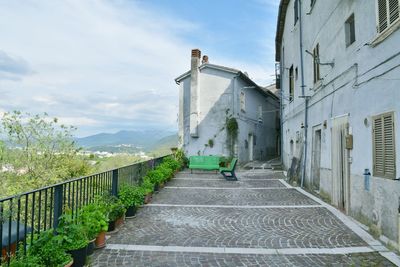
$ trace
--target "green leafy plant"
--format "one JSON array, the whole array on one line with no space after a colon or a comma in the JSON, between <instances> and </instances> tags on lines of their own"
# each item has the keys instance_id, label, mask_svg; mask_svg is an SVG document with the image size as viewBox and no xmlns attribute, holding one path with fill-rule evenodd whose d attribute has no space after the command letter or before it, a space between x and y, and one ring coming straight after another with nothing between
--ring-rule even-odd
<instances>
[{"instance_id":1,"label":"green leafy plant","mask_svg":"<svg viewBox=\"0 0 400 267\"><path fill-rule=\"evenodd\" d=\"M132 186L127 184L123 184L125 185L122 185L119 191L119 198L122 202L125 208L127 209L130 207L135 206L135 207L139 206L143 204L143 200L144 194L143 190L137 186Z\"/></svg>"},{"instance_id":2,"label":"green leafy plant","mask_svg":"<svg viewBox=\"0 0 400 267\"><path fill-rule=\"evenodd\" d=\"M158 168L159 172L161 172L163 177L163 181L165 181L170 178L172 177L174 170L171 166L168 165L163 163L164 164L161 164Z\"/></svg>"},{"instance_id":3,"label":"green leafy plant","mask_svg":"<svg viewBox=\"0 0 400 267\"><path fill-rule=\"evenodd\" d=\"M232 117L228 119L226 123L226 127L229 135L233 138L236 138L238 133L238 124L236 119Z\"/></svg>"},{"instance_id":4,"label":"green leafy plant","mask_svg":"<svg viewBox=\"0 0 400 267\"><path fill-rule=\"evenodd\" d=\"M166 157L165 159L164 157L162 164L160 165L164 166L166 165L170 168L175 171L176 170L180 169L182 167L183 163L182 161L184 160L183 158L177 159L179 158Z\"/></svg>"},{"instance_id":5,"label":"green leafy plant","mask_svg":"<svg viewBox=\"0 0 400 267\"><path fill-rule=\"evenodd\" d=\"M58 241L63 247L66 251L76 250L85 247L89 242L87 235L86 228L81 224L77 224L74 220L71 213L69 211L60 217L59 224L57 228L57 236L55 237Z\"/></svg>"},{"instance_id":6,"label":"green leafy plant","mask_svg":"<svg viewBox=\"0 0 400 267\"><path fill-rule=\"evenodd\" d=\"M124 205L120 199L114 196L108 195L107 195L103 197L102 202L105 206L108 212L108 220L110 221L114 221L119 218L123 216L126 211L126 209Z\"/></svg>"},{"instance_id":7,"label":"green leafy plant","mask_svg":"<svg viewBox=\"0 0 400 267\"><path fill-rule=\"evenodd\" d=\"M156 169L149 171L146 176L147 176L150 181L151 181L153 185L160 184L164 179L163 173L158 169L160 168L156 168Z\"/></svg>"},{"instance_id":8,"label":"green leafy plant","mask_svg":"<svg viewBox=\"0 0 400 267\"><path fill-rule=\"evenodd\" d=\"M174 156L176 161L180 164L180 168L187 166L188 160L188 159L185 155L184 151L182 149L178 149L175 154Z\"/></svg>"},{"instance_id":9,"label":"green leafy plant","mask_svg":"<svg viewBox=\"0 0 400 267\"><path fill-rule=\"evenodd\" d=\"M65 250L62 245L58 241L58 237L54 235L53 229L41 232L38 236L37 234L29 245L28 243L28 249L27 254L23 260L25 262L30 262L38 265L31 265L34 266L64 266L72 260L71 256L65 252ZM31 266L29 265L14 265L17 266Z\"/></svg>"},{"instance_id":10,"label":"green leafy plant","mask_svg":"<svg viewBox=\"0 0 400 267\"><path fill-rule=\"evenodd\" d=\"M213 139L209 139L208 141L208 145L212 148L214 145L214 140Z\"/></svg>"},{"instance_id":11,"label":"green leafy plant","mask_svg":"<svg viewBox=\"0 0 400 267\"><path fill-rule=\"evenodd\" d=\"M83 226L85 230L89 240L95 239L100 232L107 231L108 227L108 214L104 204L98 202L94 202L85 206L79 211L78 218L78 222Z\"/></svg>"},{"instance_id":12,"label":"green leafy plant","mask_svg":"<svg viewBox=\"0 0 400 267\"><path fill-rule=\"evenodd\" d=\"M144 195L146 195L153 192L154 188L154 185L148 177L144 177L143 181L140 187L143 191Z\"/></svg>"}]
</instances>

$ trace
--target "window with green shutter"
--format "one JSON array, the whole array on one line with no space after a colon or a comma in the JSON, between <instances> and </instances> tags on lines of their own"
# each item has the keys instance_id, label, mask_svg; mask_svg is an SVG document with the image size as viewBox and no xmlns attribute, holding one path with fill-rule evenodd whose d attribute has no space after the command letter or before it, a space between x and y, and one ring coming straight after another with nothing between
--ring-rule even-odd
<instances>
[{"instance_id":1,"label":"window with green shutter","mask_svg":"<svg viewBox=\"0 0 400 267\"><path fill-rule=\"evenodd\" d=\"M395 154L395 144L394 121L394 113L386 113L378 116L373 117L373 150L374 176L394 179L396 177Z\"/></svg>"}]
</instances>

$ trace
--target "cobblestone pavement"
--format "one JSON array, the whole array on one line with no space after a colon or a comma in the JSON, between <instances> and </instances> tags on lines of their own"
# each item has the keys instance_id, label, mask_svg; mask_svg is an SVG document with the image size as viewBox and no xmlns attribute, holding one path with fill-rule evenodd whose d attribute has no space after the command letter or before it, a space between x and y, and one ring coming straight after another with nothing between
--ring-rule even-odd
<instances>
[{"instance_id":1,"label":"cobblestone pavement","mask_svg":"<svg viewBox=\"0 0 400 267\"><path fill-rule=\"evenodd\" d=\"M134 223L128 223L118 234L118 238L110 238L109 243L144 245L172 246L208 247L270 248L327 248L357 246L366 246L365 242L352 232L334 216L324 208L274 208L270 209L202 208L180 207L147 207L140 210Z\"/></svg>"},{"instance_id":2,"label":"cobblestone pavement","mask_svg":"<svg viewBox=\"0 0 400 267\"><path fill-rule=\"evenodd\" d=\"M168 187L205 187L228 188L286 188L279 180L254 180L244 179L234 182L223 180L205 180L183 179L175 179L168 183Z\"/></svg>"},{"instance_id":3,"label":"cobblestone pavement","mask_svg":"<svg viewBox=\"0 0 400 267\"><path fill-rule=\"evenodd\" d=\"M182 267L190 266L197 267L234 267L239 266L243 267L260 266L272 266L276 267L297 266L311 267L312 266L352 266L357 267L362 266L366 267L373 266L394 266L391 262L379 255L379 253L335 255L330 254L286 255L229 254L201 253L169 252L125 251L127 250L109 250L104 253L98 255L94 263L97 266L115 266L166 267L173 267L177 266Z\"/></svg>"},{"instance_id":4,"label":"cobblestone pavement","mask_svg":"<svg viewBox=\"0 0 400 267\"><path fill-rule=\"evenodd\" d=\"M323 205L315 201L296 189L288 187L281 179L283 173L267 170L253 170L240 173L238 182L225 181L219 174L182 172L153 198L152 202L139 210L135 218L127 220L124 226L116 233L109 237L107 248L94 252L91 266L247 266L394 266L391 262L382 256Z\"/></svg>"},{"instance_id":5,"label":"cobblestone pavement","mask_svg":"<svg viewBox=\"0 0 400 267\"><path fill-rule=\"evenodd\" d=\"M153 197L153 203L157 204L190 205L240 205L238 206L252 205L256 206L263 205L317 205L317 203L294 189L265 189L261 190L255 189L244 189L240 190L232 189L210 189L206 190L192 189L187 188L183 189L175 189L165 188Z\"/></svg>"}]
</instances>

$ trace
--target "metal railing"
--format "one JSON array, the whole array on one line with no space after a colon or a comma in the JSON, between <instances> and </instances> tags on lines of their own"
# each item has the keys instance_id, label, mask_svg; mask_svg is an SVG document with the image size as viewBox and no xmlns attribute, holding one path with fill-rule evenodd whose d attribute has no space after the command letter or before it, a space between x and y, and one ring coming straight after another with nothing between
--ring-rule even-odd
<instances>
[{"instance_id":1,"label":"metal railing","mask_svg":"<svg viewBox=\"0 0 400 267\"><path fill-rule=\"evenodd\" d=\"M75 215L81 207L93 202L96 196L106 194L118 195L118 189L121 184L140 184L148 171L159 165L166 156L137 163L108 171L70 180L53 185L41 188L6 198L0 199L0 246L1 250L0 259L0 264L5 261L9 261L11 256L15 253L19 242L26 253L26 243L33 240L34 235L46 230L56 228L58 224L59 218L66 210L70 210Z\"/></svg>"}]
</instances>

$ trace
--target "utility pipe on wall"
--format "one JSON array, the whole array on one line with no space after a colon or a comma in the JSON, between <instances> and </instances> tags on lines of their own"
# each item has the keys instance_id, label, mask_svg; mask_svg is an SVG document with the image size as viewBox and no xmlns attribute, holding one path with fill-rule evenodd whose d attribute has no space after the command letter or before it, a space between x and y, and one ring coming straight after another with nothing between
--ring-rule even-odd
<instances>
[{"instance_id":1,"label":"utility pipe on wall","mask_svg":"<svg viewBox=\"0 0 400 267\"><path fill-rule=\"evenodd\" d=\"M305 91L304 70L304 62L303 55L304 51L303 46L303 42L302 21L302 1L300 0L296 0L298 1L299 11L299 22L300 44L300 53L301 75L301 88L302 96L300 97L303 97L305 101L305 106L304 127L304 140L303 145L304 143L303 156L302 170L301 177L301 186L303 189L306 171L307 150L308 128L308 97L305 96Z\"/></svg>"}]
</instances>

